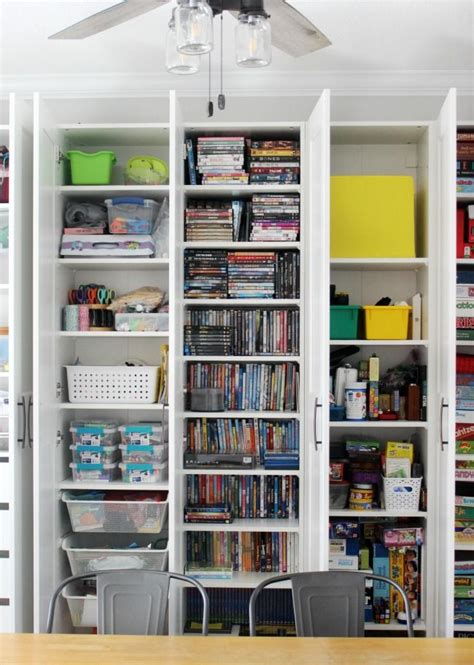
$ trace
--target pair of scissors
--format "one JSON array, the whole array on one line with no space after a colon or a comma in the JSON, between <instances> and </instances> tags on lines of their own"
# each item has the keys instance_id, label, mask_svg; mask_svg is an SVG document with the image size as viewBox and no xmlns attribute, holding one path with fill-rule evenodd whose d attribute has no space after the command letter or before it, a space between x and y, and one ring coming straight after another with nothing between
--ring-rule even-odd
<instances>
[{"instance_id":1,"label":"pair of scissors","mask_svg":"<svg viewBox=\"0 0 474 665\"><path fill-rule=\"evenodd\" d=\"M81 286L77 289L73 289L68 291L68 299L70 304L90 304L88 297L88 290L85 286Z\"/></svg>"},{"instance_id":2,"label":"pair of scissors","mask_svg":"<svg viewBox=\"0 0 474 665\"><path fill-rule=\"evenodd\" d=\"M102 286L97 289L97 298L99 303L107 305L111 303L111 302L115 297L115 291L112 289L108 289Z\"/></svg>"}]
</instances>

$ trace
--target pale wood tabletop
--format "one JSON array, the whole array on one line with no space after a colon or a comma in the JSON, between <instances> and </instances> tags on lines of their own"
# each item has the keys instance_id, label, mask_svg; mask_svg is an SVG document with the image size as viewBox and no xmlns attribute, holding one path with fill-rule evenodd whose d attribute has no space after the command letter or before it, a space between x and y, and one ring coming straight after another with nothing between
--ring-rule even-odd
<instances>
[{"instance_id":1,"label":"pale wood tabletop","mask_svg":"<svg viewBox=\"0 0 474 665\"><path fill-rule=\"evenodd\" d=\"M471 665L474 661L474 643L467 639L416 638L306 638L197 637L192 636L174 637L99 636L83 635L45 635L18 634L14 635L0 635L0 664L5 665L127 665L139 665L156 663L162 665L380 665L399 665L403 663L438 665Z\"/></svg>"}]
</instances>

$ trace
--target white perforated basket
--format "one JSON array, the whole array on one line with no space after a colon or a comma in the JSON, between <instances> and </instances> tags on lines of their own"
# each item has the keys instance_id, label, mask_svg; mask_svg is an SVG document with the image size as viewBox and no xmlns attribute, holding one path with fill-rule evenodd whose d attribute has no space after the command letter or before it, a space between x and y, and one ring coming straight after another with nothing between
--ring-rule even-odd
<instances>
[{"instance_id":1,"label":"white perforated basket","mask_svg":"<svg viewBox=\"0 0 474 665\"><path fill-rule=\"evenodd\" d=\"M158 366L91 366L76 365L72 366L66 366L69 398L71 403L153 403L157 401L158 378Z\"/></svg>"},{"instance_id":2,"label":"white perforated basket","mask_svg":"<svg viewBox=\"0 0 474 665\"><path fill-rule=\"evenodd\" d=\"M422 478L389 478L383 477L384 487L385 508L388 510L401 511L418 511L419 507L419 502Z\"/></svg>"}]
</instances>

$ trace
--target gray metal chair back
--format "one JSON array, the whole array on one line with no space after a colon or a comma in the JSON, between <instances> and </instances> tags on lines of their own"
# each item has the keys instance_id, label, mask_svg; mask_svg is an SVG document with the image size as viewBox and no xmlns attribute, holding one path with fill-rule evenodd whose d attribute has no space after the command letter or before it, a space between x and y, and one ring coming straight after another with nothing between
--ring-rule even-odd
<instances>
[{"instance_id":1,"label":"gray metal chair back","mask_svg":"<svg viewBox=\"0 0 474 665\"><path fill-rule=\"evenodd\" d=\"M167 609L170 579L175 579L199 589L203 602L202 635L208 635L209 613L209 599L205 590L197 580L176 573L147 570L121 570L99 571L72 576L62 581L53 593L49 607L46 632L52 633L57 600L61 592L69 583L97 578L98 623L97 628L98 634L151 635L160 635L164 632Z\"/></svg>"},{"instance_id":2,"label":"gray metal chair back","mask_svg":"<svg viewBox=\"0 0 474 665\"><path fill-rule=\"evenodd\" d=\"M334 571L324 571L292 574L273 577L260 583L251 594L249 605L250 636L256 636L256 601L263 589L272 584L284 581L290 581L291 585L297 635L301 637L362 637L364 633L365 591L365 580L370 579L380 581L393 586L402 597L407 618L407 631L409 638L414 636L412 616L409 601L404 590L394 581L386 577L362 572Z\"/></svg>"}]
</instances>

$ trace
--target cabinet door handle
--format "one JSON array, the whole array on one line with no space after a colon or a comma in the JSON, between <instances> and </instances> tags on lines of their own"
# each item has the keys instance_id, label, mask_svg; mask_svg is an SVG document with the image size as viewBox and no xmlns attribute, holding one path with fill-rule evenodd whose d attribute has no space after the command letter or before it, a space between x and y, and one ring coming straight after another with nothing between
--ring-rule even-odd
<instances>
[{"instance_id":1,"label":"cabinet door handle","mask_svg":"<svg viewBox=\"0 0 474 665\"><path fill-rule=\"evenodd\" d=\"M24 449L26 444L26 437L27 433L26 430L27 426L26 409L25 397L23 395L17 403L17 405L21 410L23 426L23 430L22 437L18 438L17 441L21 446L22 449Z\"/></svg>"},{"instance_id":2,"label":"cabinet door handle","mask_svg":"<svg viewBox=\"0 0 474 665\"><path fill-rule=\"evenodd\" d=\"M316 397L314 403L313 429L314 437L314 442L316 453L318 450L318 446L322 445L322 441L318 436L318 429L319 417L320 409L322 409L322 405L319 401L319 397Z\"/></svg>"},{"instance_id":3,"label":"cabinet door handle","mask_svg":"<svg viewBox=\"0 0 474 665\"><path fill-rule=\"evenodd\" d=\"M441 451L444 451L444 447L449 444L449 440L444 438L444 416L445 410L450 406L442 397L440 407L440 435Z\"/></svg>"},{"instance_id":4,"label":"cabinet door handle","mask_svg":"<svg viewBox=\"0 0 474 665\"><path fill-rule=\"evenodd\" d=\"M32 448L33 439L33 435L31 418L32 414L33 400L32 395L29 395L28 401L27 418L27 428L28 436L27 434L29 448Z\"/></svg>"}]
</instances>

